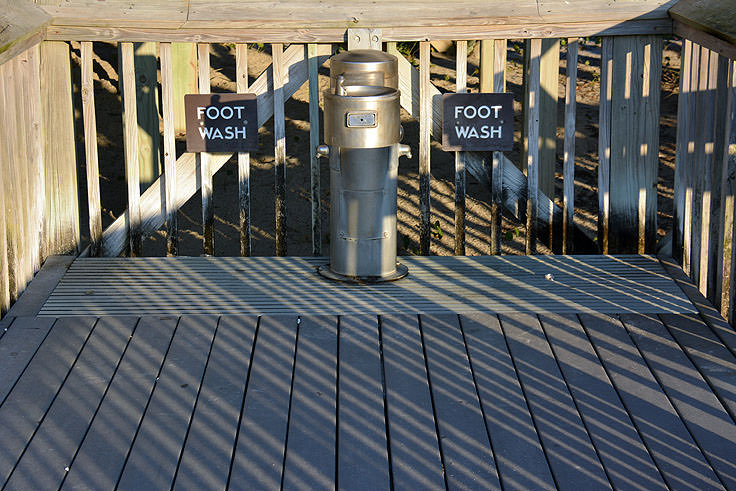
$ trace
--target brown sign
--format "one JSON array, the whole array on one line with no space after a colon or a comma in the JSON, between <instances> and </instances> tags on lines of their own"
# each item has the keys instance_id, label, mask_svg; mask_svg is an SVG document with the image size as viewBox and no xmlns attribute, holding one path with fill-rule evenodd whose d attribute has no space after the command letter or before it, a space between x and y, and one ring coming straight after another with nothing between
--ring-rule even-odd
<instances>
[{"instance_id":1,"label":"brown sign","mask_svg":"<svg viewBox=\"0 0 736 491\"><path fill-rule=\"evenodd\" d=\"M514 120L513 97L512 93L455 93L443 95L443 140L442 149L448 151L502 151L513 150L513 124Z\"/></svg>"},{"instance_id":2,"label":"brown sign","mask_svg":"<svg viewBox=\"0 0 736 491\"><path fill-rule=\"evenodd\" d=\"M249 152L258 150L258 135L257 102L255 94L244 94L223 93L219 94L185 94L186 136L187 152Z\"/></svg>"}]
</instances>

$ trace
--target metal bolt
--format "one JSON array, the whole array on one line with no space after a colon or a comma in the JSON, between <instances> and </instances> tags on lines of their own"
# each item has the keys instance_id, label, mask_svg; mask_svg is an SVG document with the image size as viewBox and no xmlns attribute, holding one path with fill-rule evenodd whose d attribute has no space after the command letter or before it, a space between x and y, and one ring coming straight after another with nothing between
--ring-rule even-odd
<instances>
[{"instance_id":1,"label":"metal bolt","mask_svg":"<svg viewBox=\"0 0 736 491\"><path fill-rule=\"evenodd\" d=\"M354 41L357 43L361 42L360 41L360 36L356 35L354 37Z\"/></svg>"},{"instance_id":2,"label":"metal bolt","mask_svg":"<svg viewBox=\"0 0 736 491\"><path fill-rule=\"evenodd\" d=\"M372 40L374 43L378 43L379 39L377 35L373 35Z\"/></svg>"}]
</instances>

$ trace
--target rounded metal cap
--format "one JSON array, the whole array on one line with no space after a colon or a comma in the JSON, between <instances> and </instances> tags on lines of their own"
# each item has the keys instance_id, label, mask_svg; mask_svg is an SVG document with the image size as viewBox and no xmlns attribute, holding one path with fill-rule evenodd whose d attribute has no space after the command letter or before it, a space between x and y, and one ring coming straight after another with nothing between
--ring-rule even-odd
<instances>
[{"instance_id":1,"label":"rounded metal cap","mask_svg":"<svg viewBox=\"0 0 736 491\"><path fill-rule=\"evenodd\" d=\"M398 89L398 62L395 56L376 50L352 50L342 52L332 57L330 63L331 92L334 92L338 76L343 75L345 85L380 86Z\"/></svg>"}]
</instances>

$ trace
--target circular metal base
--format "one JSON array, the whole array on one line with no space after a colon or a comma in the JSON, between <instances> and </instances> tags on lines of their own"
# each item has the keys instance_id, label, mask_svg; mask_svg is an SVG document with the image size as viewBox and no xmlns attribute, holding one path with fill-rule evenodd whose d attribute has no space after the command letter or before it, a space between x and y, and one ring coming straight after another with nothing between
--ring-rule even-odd
<instances>
[{"instance_id":1,"label":"circular metal base","mask_svg":"<svg viewBox=\"0 0 736 491\"><path fill-rule=\"evenodd\" d=\"M318 267L318 273L327 279L349 283L358 284L372 284L395 281L407 276L409 268L397 262L396 268L395 272L389 275L381 277L377 276L362 276L364 277L342 275L331 270L329 264Z\"/></svg>"}]
</instances>

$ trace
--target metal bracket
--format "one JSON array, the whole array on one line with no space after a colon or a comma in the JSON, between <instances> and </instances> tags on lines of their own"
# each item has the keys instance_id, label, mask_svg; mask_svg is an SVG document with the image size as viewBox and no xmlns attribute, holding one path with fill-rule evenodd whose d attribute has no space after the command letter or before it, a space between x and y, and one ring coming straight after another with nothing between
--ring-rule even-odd
<instances>
[{"instance_id":1,"label":"metal bracket","mask_svg":"<svg viewBox=\"0 0 736 491\"><path fill-rule=\"evenodd\" d=\"M371 49L382 50L382 29L378 28L349 28L347 31L347 36L348 50L359 49Z\"/></svg>"}]
</instances>

